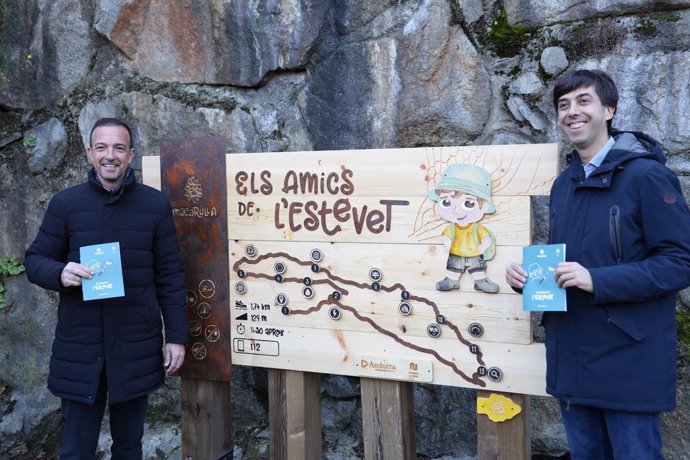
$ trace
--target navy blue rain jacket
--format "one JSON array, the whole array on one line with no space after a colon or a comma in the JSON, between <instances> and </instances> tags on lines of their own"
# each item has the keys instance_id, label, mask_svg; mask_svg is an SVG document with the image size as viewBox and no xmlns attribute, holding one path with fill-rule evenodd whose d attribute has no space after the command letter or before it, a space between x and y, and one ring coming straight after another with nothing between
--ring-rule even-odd
<instances>
[{"instance_id":1,"label":"navy blue rain jacket","mask_svg":"<svg viewBox=\"0 0 690 460\"><path fill-rule=\"evenodd\" d=\"M571 166L559 176L553 186L550 199L551 243L566 243L566 260L578 262L590 271L594 286L594 295L575 288L567 289L568 313L545 313L543 319L546 335L547 367L547 392L564 401L617 410L648 412L671 411L675 406L676 378L676 354L675 293L690 284L690 214L676 175L664 165L665 159L658 142L643 133L624 132L614 134L616 143L596 170L586 179L578 155L573 152Z\"/></svg>"},{"instance_id":2,"label":"navy blue rain jacket","mask_svg":"<svg viewBox=\"0 0 690 460\"><path fill-rule=\"evenodd\" d=\"M56 194L49 205L37 237L26 252L25 263L27 276L30 281L44 288L59 291L58 321L53 342L48 388L59 397L93 404L102 370L106 369L110 404L133 399L152 392L163 383L163 322L166 342L182 344L187 342L186 321L186 300L180 250L168 199L161 192L135 181L131 169L118 191L112 193L102 187L91 169L88 182L70 188ZM64 288L60 281L60 275L67 262L79 262L79 247L115 241L120 243L125 297L83 302L81 287Z\"/></svg>"}]
</instances>

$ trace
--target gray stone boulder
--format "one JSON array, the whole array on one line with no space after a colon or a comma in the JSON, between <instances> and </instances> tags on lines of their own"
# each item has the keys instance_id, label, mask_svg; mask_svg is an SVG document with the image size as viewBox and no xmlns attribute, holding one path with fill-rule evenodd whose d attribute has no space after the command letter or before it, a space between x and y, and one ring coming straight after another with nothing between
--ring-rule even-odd
<instances>
[{"instance_id":1,"label":"gray stone boulder","mask_svg":"<svg viewBox=\"0 0 690 460\"><path fill-rule=\"evenodd\" d=\"M550 0L505 0L504 3L509 23L513 25L519 24L532 27L549 25L564 22L571 22L593 18L616 16L627 14L686 8L690 7L690 0L659 0L651 2L647 0L610 0L593 2L577 0L554 1Z\"/></svg>"},{"instance_id":2,"label":"gray stone boulder","mask_svg":"<svg viewBox=\"0 0 690 460\"><path fill-rule=\"evenodd\" d=\"M68 135L66 130L62 123L56 118L51 118L50 120L35 127L29 130L24 133L24 147L27 154L27 159L29 170L34 174L39 174L46 170L53 169L61 163L65 156L68 146Z\"/></svg>"},{"instance_id":3,"label":"gray stone boulder","mask_svg":"<svg viewBox=\"0 0 690 460\"><path fill-rule=\"evenodd\" d=\"M3 7L4 20L0 29L0 41L2 48L0 59L0 106L14 108L41 108L52 104L61 96L73 89L86 74L95 51L94 36L88 15L88 9L83 8L81 0L61 0L49 1L28 0L14 2Z\"/></svg>"}]
</instances>

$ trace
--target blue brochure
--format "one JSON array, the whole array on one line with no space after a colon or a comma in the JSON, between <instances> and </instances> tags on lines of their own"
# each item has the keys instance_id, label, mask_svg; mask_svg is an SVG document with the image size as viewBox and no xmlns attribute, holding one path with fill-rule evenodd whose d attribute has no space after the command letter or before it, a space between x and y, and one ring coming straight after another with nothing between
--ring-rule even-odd
<instances>
[{"instance_id":1,"label":"blue brochure","mask_svg":"<svg viewBox=\"0 0 690 460\"><path fill-rule=\"evenodd\" d=\"M523 266L528 274L528 278L523 289L523 311L567 311L566 289L558 287L554 277L556 265L565 261L565 244L552 244L550 245L536 245L523 247Z\"/></svg>"},{"instance_id":2,"label":"blue brochure","mask_svg":"<svg viewBox=\"0 0 690 460\"><path fill-rule=\"evenodd\" d=\"M83 301L120 297L124 296L124 287L119 242L112 242L89 246L80 247L80 263L90 268L95 273L90 280L85 278L82 279Z\"/></svg>"}]
</instances>

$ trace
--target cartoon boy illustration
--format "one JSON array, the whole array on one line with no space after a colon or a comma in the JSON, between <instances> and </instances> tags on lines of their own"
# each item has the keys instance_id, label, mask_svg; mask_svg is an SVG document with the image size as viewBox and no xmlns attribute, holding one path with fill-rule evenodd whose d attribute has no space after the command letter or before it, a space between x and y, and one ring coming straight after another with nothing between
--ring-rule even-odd
<instances>
[{"instance_id":1,"label":"cartoon boy illustration","mask_svg":"<svg viewBox=\"0 0 690 460\"><path fill-rule=\"evenodd\" d=\"M436 284L436 289L442 291L458 290L460 276L467 269L474 282L474 289L488 293L498 293L499 286L487 278L485 262L493 257L495 250L495 241L490 231L482 225L478 224L485 214L491 214L496 211L491 198L491 175L483 168L475 165L463 164L452 164L445 169L439 182L428 194L429 198L436 202L436 209L440 217L450 223L443 231L443 243L449 253L447 261L447 276Z\"/></svg>"}]
</instances>

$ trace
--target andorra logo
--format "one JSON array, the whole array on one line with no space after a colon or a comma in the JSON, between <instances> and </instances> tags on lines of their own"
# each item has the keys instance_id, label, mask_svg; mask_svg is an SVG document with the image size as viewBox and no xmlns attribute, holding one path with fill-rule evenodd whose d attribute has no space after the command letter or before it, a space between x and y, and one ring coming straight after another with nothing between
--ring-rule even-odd
<instances>
[{"instance_id":1,"label":"andorra logo","mask_svg":"<svg viewBox=\"0 0 690 460\"><path fill-rule=\"evenodd\" d=\"M184 194L188 201L196 203L202 198L203 194L202 188L200 182L193 176L187 180L185 187Z\"/></svg>"},{"instance_id":2,"label":"andorra logo","mask_svg":"<svg viewBox=\"0 0 690 460\"><path fill-rule=\"evenodd\" d=\"M397 367L393 364L390 364L383 361L378 362L369 360L361 359L360 364L361 368L370 368L378 371L391 372L395 372Z\"/></svg>"}]
</instances>

